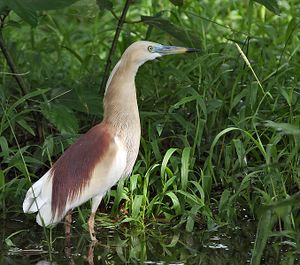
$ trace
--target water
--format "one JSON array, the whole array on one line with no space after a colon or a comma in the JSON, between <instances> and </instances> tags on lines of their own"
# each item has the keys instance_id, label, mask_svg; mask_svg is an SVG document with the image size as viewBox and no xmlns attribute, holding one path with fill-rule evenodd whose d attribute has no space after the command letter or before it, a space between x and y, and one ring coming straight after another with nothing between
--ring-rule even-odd
<instances>
[{"instance_id":1,"label":"water","mask_svg":"<svg viewBox=\"0 0 300 265\"><path fill-rule=\"evenodd\" d=\"M99 242L94 245L90 245L88 233L81 227L75 224L70 241L71 246L66 246L62 224L55 228L52 235L53 244L52 263L49 262L50 258L47 249L47 244L42 229L31 222L26 223L20 220L11 218L8 222L2 222L1 233L2 242L0 264L13 264L26 265L30 264L43 265L50 264L54 265L109 264L154 264L159 265L170 264L178 264L233 265L250 264L251 252L254 240L255 228L250 222L245 222L242 230L238 228L232 229L220 228L214 231L200 231L188 233L183 230L174 230L158 227L150 227L144 230L130 230L125 226L118 229L106 228L98 228L97 235ZM272 246L266 252L262 264L300 264L295 256L290 257L288 252L276 252ZM14 232L18 232L9 238Z\"/></svg>"}]
</instances>

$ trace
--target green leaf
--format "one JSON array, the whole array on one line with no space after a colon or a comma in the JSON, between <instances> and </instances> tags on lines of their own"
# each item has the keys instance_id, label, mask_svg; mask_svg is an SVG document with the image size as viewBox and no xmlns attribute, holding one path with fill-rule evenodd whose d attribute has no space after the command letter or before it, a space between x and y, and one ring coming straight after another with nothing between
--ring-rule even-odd
<instances>
[{"instance_id":1,"label":"green leaf","mask_svg":"<svg viewBox=\"0 0 300 265\"><path fill-rule=\"evenodd\" d=\"M199 37L193 33L188 31L184 29L182 29L177 26L176 26L167 20L159 17L149 16L141 16L141 18L142 22L150 26L152 26L158 29L167 33L182 43L188 46L197 47L199 47L201 42Z\"/></svg>"},{"instance_id":2,"label":"green leaf","mask_svg":"<svg viewBox=\"0 0 300 265\"><path fill-rule=\"evenodd\" d=\"M289 23L287 29L285 33L285 37L286 41L288 41L290 37L293 33L298 27L297 28L298 24L296 18L292 18Z\"/></svg>"},{"instance_id":3,"label":"green leaf","mask_svg":"<svg viewBox=\"0 0 300 265\"><path fill-rule=\"evenodd\" d=\"M199 100L197 99L201 98L199 94L199 96L195 95L191 96L188 96L184 97L179 101L170 107L170 111L174 111L172 110L177 109L181 106L191 102L195 100Z\"/></svg>"},{"instance_id":4,"label":"green leaf","mask_svg":"<svg viewBox=\"0 0 300 265\"><path fill-rule=\"evenodd\" d=\"M177 151L179 150L175 148L172 148L168 149L163 159L161 167L161 177L164 177L165 175L165 173L167 166L169 160L175 151Z\"/></svg>"},{"instance_id":5,"label":"green leaf","mask_svg":"<svg viewBox=\"0 0 300 265\"><path fill-rule=\"evenodd\" d=\"M253 0L256 2L261 4L271 11L272 12L278 15L280 14L280 11L279 6L277 0Z\"/></svg>"},{"instance_id":6,"label":"green leaf","mask_svg":"<svg viewBox=\"0 0 300 265\"><path fill-rule=\"evenodd\" d=\"M229 205L229 201L231 194L230 190L226 189L225 189L222 194L219 202L219 211L222 213L226 211Z\"/></svg>"},{"instance_id":7,"label":"green leaf","mask_svg":"<svg viewBox=\"0 0 300 265\"><path fill-rule=\"evenodd\" d=\"M21 28L21 24L16 21L12 20L9 20L8 22L7 20L6 27L12 27L20 29Z\"/></svg>"},{"instance_id":8,"label":"green leaf","mask_svg":"<svg viewBox=\"0 0 300 265\"><path fill-rule=\"evenodd\" d=\"M35 11L32 7L31 5L27 5L27 1L21 0L12 0L14 1L8 0L4 0L6 5L12 10L20 17L25 21L31 25L33 27L37 25L38 21L37 15Z\"/></svg>"},{"instance_id":9,"label":"green leaf","mask_svg":"<svg viewBox=\"0 0 300 265\"><path fill-rule=\"evenodd\" d=\"M182 6L183 4L183 0L170 0L171 3L176 6Z\"/></svg>"},{"instance_id":10,"label":"green leaf","mask_svg":"<svg viewBox=\"0 0 300 265\"><path fill-rule=\"evenodd\" d=\"M236 152L238 156L239 163L241 167L244 166L245 166L246 162L245 150L243 145L240 139L233 139L233 141L235 148Z\"/></svg>"},{"instance_id":11,"label":"green leaf","mask_svg":"<svg viewBox=\"0 0 300 265\"><path fill-rule=\"evenodd\" d=\"M188 183L189 167L190 162L191 158L190 159L191 151L191 147L185 147L182 152L181 163L182 164L181 169L181 181L182 189L185 191L187 188Z\"/></svg>"},{"instance_id":12,"label":"green leaf","mask_svg":"<svg viewBox=\"0 0 300 265\"><path fill-rule=\"evenodd\" d=\"M202 174L202 185L205 195L205 199L206 197L209 198L210 196L210 195L212 188L212 175L210 174Z\"/></svg>"},{"instance_id":13,"label":"green leaf","mask_svg":"<svg viewBox=\"0 0 300 265\"><path fill-rule=\"evenodd\" d=\"M205 205L204 204L202 200L197 196L188 192L180 190L178 190L177 193L184 195L189 201L190 199L190 204L195 204L201 206L201 207Z\"/></svg>"},{"instance_id":14,"label":"green leaf","mask_svg":"<svg viewBox=\"0 0 300 265\"><path fill-rule=\"evenodd\" d=\"M186 227L186 231L188 232L192 232L193 230L195 221L194 220L194 216L190 216L190 214L187 218Z\"/></svg>"},{"instance_id":15,"label":"green leaf","mask_svg":"<svg viewBox=\"0 0 300 265\"><path fill-rule=\"evenodd\" d=\"M204 201L205 199L205 193L202 186L200 185L201 184L195 181L190 181L190 183L194 185L198 192L199 192L200 196L198 194L199 199Z\"/></svg>"},{"instance_id":16,"label":"green leaf","mask_svg":"<svg viewBox=\"0 0 300 265\"><path fill-rule=\"evenodd\" d=\"M131 176L130 177L130 190L132 193L136 190L138 182L138 178L141 176L139 174L135 174Z\"/></svg>"},{"instance_id":17,"label":"green leaf","mask_svg":"<svg viewBox=\"0 0 300 265\"><path fill-rule=\"evenodd\" d=\"M49 91L49 88L45 89L41 89L35 90L34 91L27 94L20 98L14 103L10 106L7 112L8 114L15 110L20 104L22 104L28 100L39 95L45 94L45 93Z\"/></svg>"},{"instance_id":18,"label":"green leaf","mask_svg":"<svg viewBox=\"0 0 300 265\"><path fill-rule=\"evenodd\" d=\"M27 122L26 120L22 119L23 120L18 120L17 123L24 129L32 135L35 136L35 132L33 130Z\"/></svg>"},{"instance_id":19,"label":"green leaf","mask_svg":"<svg viewBox=\"0 0 300 265\"><path fill-rule=\"evenodd\" d=\"M5 137L4 136L0 136L0 144L2 155L2 157L8 157L9 155L9 153L10 149L9 151L8 143Z\"/></svg>"},{"instance_id":20,"label":"green leaf","mask_svg":"<svg viewBox=\"0 0 300 265\"><path fill-rule=\"evenodd\" d=\"M212 99L208 101L207 102L207 112L208 114L212 112L216 112L217 110L223 106L223 101L218 99Z\"/></svg>"},{"instance_id":21,"label":"green leaf","mask_svg":"<svg viewBox=\"0 0 300 265\"><path fill-rule=\"evenodd\" d=\"M171 200L173 204L172 208L175 210L176 215L180 215L181 213L181 207L178 197L171 191L170 191L166 193L166 197L167 195Z\"/></svg>"},{"instance_id":22,"label":"green leaf","mask_svg":"<svg viewBox=\"0 0 300 265\"><path fill-rule=\"evenodd\" d=\"M4 241L7 246L9 247L13 247L16 245L12 242L11 238L12 238L17 235L24 232L28 232L28 230L24 229L23 230L19 230L13 233L6 238L5 239Z\"/></svg>"},{"instance_id":23,"label":"green leaf","mask_svg":"<svg viewBox=\"0 0 300 265\"><path fill-rule=\"evenodd\" d=\"M61 9L69 6L73 4L79 0L22 0L22 2L25 6L29 6L34 10L48 10Z\"/></svg>"},{"instance_id":24,"label":"green leaf","mask_svg":"<svg viewBox=\"0 0 300 265\"><path fill-rule=\"evenodd\" d=\"M4 241L7 247L15 247L15 245L10 238L6 238Z\"/></svg>"},{"instance_id":25,"label":"green leaf","mask_svg":"<svg viewBox=\"0 0 300 265\"><path fill-rule=\"evenodd\" d=\"M265 124L266 127L270 127L275 129L283 134L298 135L300 135L300 131L299 126L287 123L278 123L271 121L267 120Z\"/></svg>"},{"instance_id":26,"label":"green leaf","mask_svg":"<svg viewBox=\"0 0 300 265\"><path fill-rule=\"evenodd\" d=\"M216 182L213 166L212 163L213 152L214 148L221 137L226 134L233 131L239 131L244 133L248 138L252 140L252 141L260 151L262 155L263 155L265 159L267 155L263 145L258 137L258 140L257 140L253 137L251 133L242 129L234 127L229 127L223 130L219 133L217 135L214 139L210 148L209 154L207 167Z\"/></svg>"},{"instance_id":27,"label":"green leaf","mask_svg":"<svg viewBox=\"0 0 300 265\"><path fill-rule=\"evenodd\" d=\"M195 220L195 216L196 218L197 213L201 207L198 205L194 205L190 211L188 216L187 218L186 227L186 231L188 232L192 232L194 228Z\"/></svg>"},{"instance_id":28,"label":"green leaf","mask_svg":"<svg viewBox=\"0 0 300 265\"><path fill-rule=\"evenodd\" d=\"M45 153L49 156L47 157L52 157L54 148L54 142L53 137L52 135L48 135L45 140L42 148L43 152L42 150L42 155L44 155Z\"/></svg>"},{"instance_id":29,"label":"green leaf","mask_svg":"<svg viewBox=\"0 0 300 265\"><path fill-rule=\"evenodd\" d=\"M175 182L177 178L177 176L174 176L169 179L167 181L164 185L163 188L163 193L166 192L170 185L171 186L174 182L175 184Z\"/></svg>"},{"instance_id":30,"label":"green leaf","mask_svg":"<svg viewBox=\"0 0 300 265\"><path fill-rule=\"evenodd\" d=\"M141 195L136 195L134 198L132 205L132 217L135 219L137 219L139 215L141 206L142 204L143 196Z\"/></svg>"},{"instance_id":31,"label":"green leaf","mask_svg":"<svg viewBox=\"0 0 300 265\"><path fill-rule=\"evenodd\" d=\"M107 10L112 11L113 7L113 3L111 1L107 0L96 0L96 2L98 6L101 11Z\"/></svg>"},{"instance_id":32,"label":"green leaf","mask_svg":"<svg viewBox=\"0 0 300 265\"><path fill-rule=\"evenodd\" d=\"M49 10L65 8L65 7L69 6L78 1L79 0L2 0L0 3L0 14L2 14L7 8L7 7L15 12L21 18L32 26L36 26L38 22L38 17L36 11L41 10Z\"/></svg>"},{"instance_id":33,"label":"green leaf","mask_svg":"<svg viewBox=\"0 0 300 265\"><path fill-rule=\"evenodd\" d=\"M3 170L0 170L0 188L4 186L5 184L5 176Z\"/></svg>"},{"instance_id":34,"label":"green leaf","mask_svg":"<svg viewBox=\"0 0 300 265\"><path fill-rule=\"evenodd\" d=\"M255 242L254 244L253 253L251 259L251 265L259 265L260 263L263 252L267 243L267 240L271 232L272 220L272 212L271 210L267 210L260 218L258 224L258 225Z\"/></svg>"},{"instance_id":35,"label":"green leaf","mask_svg":"<svg viewBox=\"0 0 300 265\"><path fill-rule=\"evenodd\" d=\"M287 197L287 198L274 202L271 203L264 207L262 208L265 209L273 209L285 207L297 206L300 205L300 192L298 192L292 195Z\"/></svg>"},{"instance_id":36,"label":"green leaf","mask_svg":"<svg viewBox=\"0 0 300 265\"><path fill-rule=\"evenodd\" d=\"M78 132L78 128L79 128L77 119L72 111L63 105L57 104L45 104L41 105L41 110L43 114L62 134L74 134Z\"/></svg>"},{"instance_id":37,"label":"green leaf","mask_svg":"<svg viewBox=\"0 0 300 265\"><path fill-rule=\"evenodd\" d=\"M0 0L0 15L3 15L7 13L9 9L4 0Z\"/></svg>"}]
</instances>

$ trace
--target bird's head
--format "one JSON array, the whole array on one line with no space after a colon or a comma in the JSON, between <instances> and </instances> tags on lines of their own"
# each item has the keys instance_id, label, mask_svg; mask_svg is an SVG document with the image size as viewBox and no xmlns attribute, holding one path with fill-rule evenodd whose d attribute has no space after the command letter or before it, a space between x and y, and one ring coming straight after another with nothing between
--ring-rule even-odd
<instances>
[{"instance_id":1,"label":"bird's head","mask_svg":"<svg viewBox=\"0 0 300 265\"><path fill-rule=\"evenodd\" d=\"M139 66L146 62L146 61L153 60L164 55L177 54L194 52L198 52L200 50L193 48L189 48L173 46L168 46L159 44L154 42L146 41L137 41L130 45L125 52L126 56L130 57L131 62L135 63Z\"/></svg>"}]
</instances>

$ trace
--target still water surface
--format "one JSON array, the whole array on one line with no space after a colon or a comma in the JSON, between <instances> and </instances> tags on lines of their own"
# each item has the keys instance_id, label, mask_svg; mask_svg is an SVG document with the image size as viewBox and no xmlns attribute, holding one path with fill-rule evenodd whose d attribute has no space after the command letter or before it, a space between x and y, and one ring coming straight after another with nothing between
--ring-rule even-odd
<instances>
[{"instance_id":1,"label":"still water surface","mask_svg":"<svg viewBox=\"0 0 300 265\"><path fill-rule=\"evenodd\" d=\"M255 228L250 222L246 222L243 227L234 229L220 228L213 231L200 231L189 233L183 230L174 229L162 229L158 227L151 227L143 231L131 230L125 227L120 229L110 228L99 228L97 234L99 241L96 245L90 245L88 233L81 227L73 227L70 246L65 247L66 241L61 225L55 228L52 235L53 247L52 260L51 264L44 233L41 228L31 222L27 223L16 219L7 221L2 221L1 232L2 246L0 252L0 264L6 265L15 264L57 265L108 264L154 264L158 265L173 264L235 265L250 264L251 252L254 240ZM297 264L297 258L293 257L292 263L289 255L278 253L271 246L266 252L262 264Z\"/></svg>"}]
</instances>

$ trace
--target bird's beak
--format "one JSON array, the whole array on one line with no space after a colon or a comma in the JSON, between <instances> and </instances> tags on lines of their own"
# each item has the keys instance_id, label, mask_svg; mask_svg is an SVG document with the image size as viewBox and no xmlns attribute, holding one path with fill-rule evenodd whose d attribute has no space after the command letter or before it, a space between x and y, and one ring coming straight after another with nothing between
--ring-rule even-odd
<instances>
[{"instance_id":1,"label":"bird's beak","mask_svg":"<svg viewBox=\"0 0 300 265\"><path fill-rule=\"evenodd\" d=\"M176 54L187 53L200 52L200 50L195 48L178 47L176 46L167 46L164 45L160 46L156 46L154 50L154 52L158 53L162 55Z\"/></svg>"}]
</instances>

